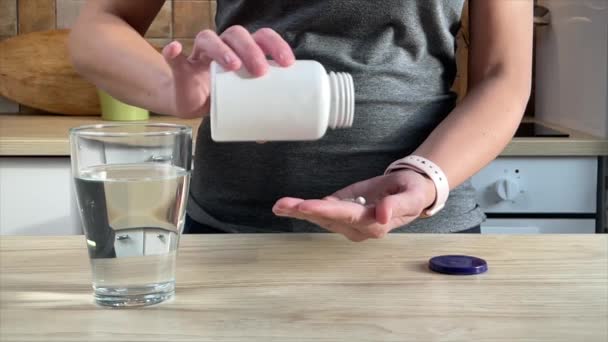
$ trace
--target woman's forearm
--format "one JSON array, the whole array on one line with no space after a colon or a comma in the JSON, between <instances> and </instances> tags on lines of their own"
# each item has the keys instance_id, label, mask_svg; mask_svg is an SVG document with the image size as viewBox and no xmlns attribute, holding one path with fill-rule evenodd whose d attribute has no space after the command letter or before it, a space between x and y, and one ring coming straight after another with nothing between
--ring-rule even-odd
<instances>
[{"instance_id":1,"label":"woman's forearm","mask_svg":"<svg viewBox=\"0 0 608 342\"><path fill-rule=\"evenodd\" d=\"M458 186L499 155L512 138L524 113L530 95L531 83L533 36L533 0L502 1L470 0L470 40L468 77L470 90L463 100L443 122L436 128L415 153L436 162L446 174L451 188Z\"/></svg>"},{"instance_id":2,"label":"woman's forearm","mask_svg":"<svg viewBox=\"0 0 608 342\"><path fill-rule=\"evenodd\" d=\"M173 93L171 89L171 71L161 54L144 39L141 34L121 18L113 14L105 12L99 13L98 8L85 8L71 32L69 44L71 57L76 70L86 78L118 99L133 105L139 106L158 113L171 114L173 110L167 97Z\"/></svg>"},{"instance_id":3,"label":"woman's forearm","mask_svg":"<svg viewBox=\"0 0 608 342\"><path fill-rule=\"evenodd\" d=\"M512 138L522 118L529 96L530 82L525 79L498 74L487 78L476 85L446 119L441 123L414 153L432 160L442 168L448 178L451 188L456 187L476 173L487 164L499 155Z\"/></svg>"}]
</instances>

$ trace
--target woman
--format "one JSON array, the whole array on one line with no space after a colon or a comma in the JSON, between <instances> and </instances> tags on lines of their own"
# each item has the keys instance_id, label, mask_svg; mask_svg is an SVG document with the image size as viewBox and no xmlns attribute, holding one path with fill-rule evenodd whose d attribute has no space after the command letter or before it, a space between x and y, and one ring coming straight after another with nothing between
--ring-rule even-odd
<instances>
[{"instance_id":1,"label":"woman","mask_svg":"<svg viewBox=\"0 0 608 342\"><path fill-rule=\"evenodd\" d=\"M197 35L191 55L185 56L178 41L165 46L160 55L141 38L165 1L161 0L97 0L88 2L71 34L70 49L75 66L83 75L119 99L158 112L186 118L205 117L209 109L209 65L212 59L231 71L243 67L256 76L263 76L268 67L266 55L288 68L296 59L312 59L321 62L328 70L350 72L356 81L356 111L353 129L331 131L319 142L244 143L216 144L210 138L209 120L204 120L198 136L188 212L190 232L298 232L333 231L355 241L381 237L390 232L450 232L475 231L484 218L476 204L469 178L499 154L514 134L528 100L531 85L533 0L503 1L470 0L470 62L468 95L457 105L450 89L455 77L455 40L464 0L351 0L217 0L216 32L205 30ZM396 168L384 173L390 164L407 156ZM359 197L367 199L365 206L347 199Z\"/></svg>"}]
</instances>

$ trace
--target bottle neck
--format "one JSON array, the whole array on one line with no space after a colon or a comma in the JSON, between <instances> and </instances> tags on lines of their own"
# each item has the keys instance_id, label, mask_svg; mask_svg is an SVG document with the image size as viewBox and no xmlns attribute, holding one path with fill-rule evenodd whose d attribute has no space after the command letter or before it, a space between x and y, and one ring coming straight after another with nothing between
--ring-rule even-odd
<instances>
[{"instance_id":1,"label":"bottle neck","mask_svg":"<svg viewBox=\"0 0 608 342\"><path fill-rule=\"evenodd\" d=\"M330 90L331 95L330 100L330 109L328 126L333 129L340 128L347 128L352 126L354 118L355 100L354 82L352 76L347 73L338 73L330 72L328 76L329 80Z\"/></svg>"}]
</instances>

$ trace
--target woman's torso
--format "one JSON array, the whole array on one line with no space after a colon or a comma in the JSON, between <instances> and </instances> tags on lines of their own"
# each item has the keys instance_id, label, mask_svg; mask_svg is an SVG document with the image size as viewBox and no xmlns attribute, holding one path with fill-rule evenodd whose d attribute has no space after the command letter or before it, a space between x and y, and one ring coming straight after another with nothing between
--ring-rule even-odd
<instances>
[{"instance_id":1,"label":"woman's torso","mask_svg":"<svg viewBox=\"0 0 608 342\"><path fill-rule=\"evenodd\" d=\"M313 59L323 64L328 71L343 71L353 74L356 90L356 111L352 129L329 131L323 139L315 142L245 143L216 143L211 140L208 119L202 124L198 135L189 209L190 215L198 221L227 231L250 232L305 231L322 231L308 223L275 217L271 209L276 200L284 196L320 198L352 183L379 175L390 162L411 153L454 107L456 95L450 90L455 77L455 37L459 28L463 0L350 0L303 0L283 1L261 0L218 0L216 22L218 33L233 25L243 25L252 32L263 27L269 27L281 34L293 49L298 59ZM407 231L450 231L464 229L478 224L483 216L475 206L473 190L468 182L453 191L445 209L435 217L409 225Z\"/></svg>"}]
</instances>

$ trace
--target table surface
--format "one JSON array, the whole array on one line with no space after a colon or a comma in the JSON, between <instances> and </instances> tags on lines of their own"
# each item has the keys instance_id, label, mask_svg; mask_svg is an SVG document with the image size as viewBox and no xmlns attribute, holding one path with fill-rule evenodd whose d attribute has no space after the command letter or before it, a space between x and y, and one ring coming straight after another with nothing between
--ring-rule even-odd
<instances>
[{"instance_id":1,"label":"table surface","mask_svg":"<svg viewBox=\"0 0 608 342\"><path fill-rule=\"evenodd\" d=\"M471 236L467 235L391 235L386 239L356 244L332 234L259 235L183 236L179 250L176 297L168 303L139 309L109 309L96 306L92 301L89 267L84 237L2 237L0 241L0 341L368 341L606 341L608 337L608 235ZM487 274L473 276L451 276L432 273L426 267L429 258L441 254L469 254L485 258L490 266Z\"/></svg>"},{"instance_id":2,"label":"table surface","mask_svg":"<svg viewBox=\"0 0 608 342\"><path fill-rule=\"evenodd\" d=\"M70 128L83 125L107 123L98 116L27 115L22 114L0 114L0 156L69 156L69 147L68 132ZM570 134L570 138L514 138L502 152L500 156L591 156L608 155L608 139L603 139L569 129L542 122L538 122L547 126ZM153 115L149 121L154 123L163 122L183 124L193 127L194 139L202 119L193 119L185 120L174 117ZM525 121L536 121L526 117Z\"/></svg>"}]
</instances>

